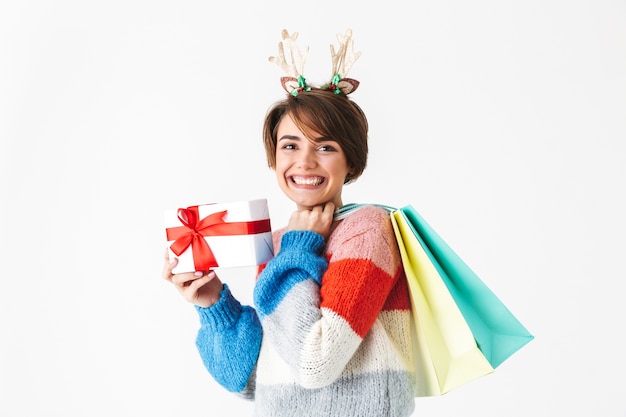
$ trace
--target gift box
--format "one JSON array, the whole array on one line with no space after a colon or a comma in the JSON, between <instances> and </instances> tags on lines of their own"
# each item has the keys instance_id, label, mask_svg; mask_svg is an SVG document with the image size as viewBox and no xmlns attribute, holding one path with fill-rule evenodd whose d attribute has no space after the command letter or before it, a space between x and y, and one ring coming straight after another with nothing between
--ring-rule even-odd
<instances>
[{"instance_id":1,"label":"gift box","mask_svg":"<svg viewBox=\"0 0 626 417\"><path fill-rule=\"evenodd\" d=\"M270 220L267 199L225 203L213 203L168 210L164 213L166 235L170 259L177 256L178 262L172 273L201 271L206 272L212 269L261 265L274 257Z\"/></svg>"}]
</instances>

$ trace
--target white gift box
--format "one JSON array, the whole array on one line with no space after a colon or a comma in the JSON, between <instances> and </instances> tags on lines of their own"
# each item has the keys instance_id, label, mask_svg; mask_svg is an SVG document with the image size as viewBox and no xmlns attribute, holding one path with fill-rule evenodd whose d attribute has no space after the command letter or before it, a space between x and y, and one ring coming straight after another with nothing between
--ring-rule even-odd
<instances>
[{"instance_id":1,"label":"white gift box","mask_svg":"<svg viewBox=\"0 0 626 417\"><path fill-rule=\"evenodd\" d=\"M269 212L266 199L236 202L206 204L177 209L166 210L164 214L166 236L170 258L177 257L179 261L172 273L192 272L207 269L251 266L263 264L274 257ZM198 256L201 250L208 251L210 256ZM197 240L191 240L195 234ZM175 254L182 249L182 253ZM204 264L204 268L197 267Z\"/></svg>"}]
</instances>

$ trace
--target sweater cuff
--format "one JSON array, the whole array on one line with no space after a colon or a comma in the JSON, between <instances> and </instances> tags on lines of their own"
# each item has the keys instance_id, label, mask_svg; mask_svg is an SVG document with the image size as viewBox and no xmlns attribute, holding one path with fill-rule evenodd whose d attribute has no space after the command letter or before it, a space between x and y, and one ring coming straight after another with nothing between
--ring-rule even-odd
<instances>
[{"instance_id":1,"label":"sweater cuff","mask_svg":"<svg viewBox=\"0 0 626 417\"><path fill-rule=\"evenodd\" d=\"M318 256L322 255L325 245L324 238L318 233L306 230L292 230L283 234L281 241L280 251L286 251L295 249L300 250L305 250L310 251Z\"/></svg>"},{"instance_id":2,"label":"sweater cuff","mask_svg":"<svg viewBox=\"0 0 626 417\"><path fill-rule=\"evenodd\" d=\"M213 331L218 331L230 328L235 325L242 312L242 306L240 302L235 299L227 285L228 284L223 284L223 288L220 293L220 298L218 302L212 306L206 307L195 306L200 318L201 325L207 327Z\"/></svg>"}]
</instances>

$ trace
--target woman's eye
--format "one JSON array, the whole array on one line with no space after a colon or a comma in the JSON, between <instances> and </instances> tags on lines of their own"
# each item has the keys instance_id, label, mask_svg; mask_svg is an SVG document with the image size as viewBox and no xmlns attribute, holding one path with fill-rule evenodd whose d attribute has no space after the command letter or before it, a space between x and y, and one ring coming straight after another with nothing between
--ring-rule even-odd
<instances>
[{"instance_id":1,"label":"woman's eye","mask_svg":"<svg viewBox=\"0 0 626 417\"><path fill-rule=\"evenodd\" d=\"M329 145L322 145L324 146L320 146L318 149L323 152L331 152L335 150L335 148Z\"/></svg>"},{"instance_id":2,"label":"woman's eye","mask_svg":"<svg viewBox=\"0 0 626 417\"><path fill-rule=\"evenodd\" d=\"M296 146L293 144L284 144L282 148L287 150L291 150L296 149Z\"/></svg>"}]
</instances>

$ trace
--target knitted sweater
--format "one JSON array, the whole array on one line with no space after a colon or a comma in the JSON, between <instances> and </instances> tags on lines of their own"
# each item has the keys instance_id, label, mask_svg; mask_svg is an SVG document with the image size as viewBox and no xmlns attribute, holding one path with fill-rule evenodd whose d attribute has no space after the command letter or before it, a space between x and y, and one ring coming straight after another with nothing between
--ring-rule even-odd
<instances>
[{"instance_id":1,"label":"knitted sweater","mask_svg":"<svg viewBox=\"0 0 626 417\"><path fill-rule=\"evenodd\" d=\"M273 235L276 255L260 272L254 290L255 308L241 305L233 296L225 283L219 302L210 308L198 308L201 324L196 343L204 364L213 377L229 391L241 393L255 400L255 416L334 417L396 417L409 416L414 408L414 380L410 334L410 300L399 253L388 213L378 207L366 206L339 222L326 243L320 234L308 231L275 231Z\"/></svg>"}]
</instances>

